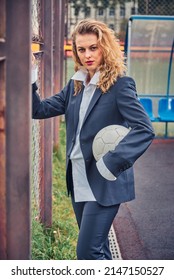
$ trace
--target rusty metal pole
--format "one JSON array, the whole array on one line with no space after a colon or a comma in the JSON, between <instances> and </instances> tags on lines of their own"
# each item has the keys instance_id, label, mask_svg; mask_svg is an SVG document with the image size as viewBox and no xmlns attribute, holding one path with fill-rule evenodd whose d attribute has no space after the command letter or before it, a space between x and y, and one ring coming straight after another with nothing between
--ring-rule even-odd
<instances>
[{"instance_id":1,"label":"rusty metal pole","mask_svg":"<svg viewBox=\"0 0 174 280\"><path fill-rule=\"evenodd\" d=\"M43 173L41 179L41 203L40 207L41 211L41 221L46 227L50 227L52 223L52 157L53 147L52 124L52 119L42 121L42 134L43 136L42 143ZM48 1L46 0L42 0L42 14L43 26L42 24L44 44L42 47L44 53L43 58L43 65L42 70L43 68L42 83L42 97L47 97L53 94L53 0Z\"/></svg>"},{"instance_id":2,"label":"rusty metal pole","mask_svg":"<svg viewBox=\"0 0 174 280\"><path fill-rule=\"evenodd\" d=\"M7 257L6 249L7 245L6 234L7 234L6 230L6 142L5 123L5 109L6 105L5 98L5 60L3 59L4 55L3 56L1 45L2 41L0 44L0 259L6 259Z\"/></svg>"},{"instance_id":3,"label":"rusty metal pole","mask_svg":"<svg viewBox=\"0 0 174 280\"><path fill-rule=\"evenodd\" d=\"M7 257L7 243L6 236L7 232L6 225L6 142L5 121L6 100L5 77L5 64L6 60L5 43L5 24L6 18L5 20L6 13L5 4L5 0L0 0L0 8L1 6L0 13L0 259L6 259Z\"/></svg>"},{"instance_id":4,"label":"rusty metal pole","mask_svg":"<svg viewBox=\"0 0 174 280\"><path fill-rule=\"evenodd\" d=\"M5 129L6 137L6 183L5 181L6 189L6 237L6 259L30 259L30 128L31 110L30 101L31 97L30 72L30 1L17 0L19 1L6 1L6 86L6 106L5 111L6 125Z\"/></svg>"},{"instance_id":5,"label":"rusty metal pole","mask_svg":"<svg viewBox=\"0 0 174 280\"><path fill-rule=\"evenodd\" d=\"M67 3L68 2L63 0L57 1L59 0L54 0L54 50L53 54L54 60L53 58L54 68L54 93L57 93L62 89L63 85L64 69L63 65L64 61L64 45L65 25L65 8ZM53 136L54 146L58 148L59 138L59 132L60 118L54 118L54 123Z\"/></svg>"}]
</instances>

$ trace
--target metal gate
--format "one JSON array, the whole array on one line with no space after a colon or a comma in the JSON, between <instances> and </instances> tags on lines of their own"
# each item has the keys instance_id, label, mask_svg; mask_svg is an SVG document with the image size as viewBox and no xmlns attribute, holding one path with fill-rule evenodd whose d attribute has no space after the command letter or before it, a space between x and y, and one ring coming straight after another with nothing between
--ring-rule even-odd
<instances>
[{"instance_id":1,"label":"metal gate","mask_svg":"<svg viewBox=\"0 0 174 280\"><path fill-rule=\"evenodd\" d=\"M31 121L31 94L30 71L31 38L32 36L32 48L34 48L37 57L39 76L38 84L39 86L39 94L43 97L52 95L53 91L58 92L61 86L63 74L63 53L64 31L64 11L66 1L60 0L33 0L28 1L18 0L16 1L0 0L0 114L0 259L30 259L30 244L31 232L30 217L31 197L34 195L35 204L38 208L38 212L41 222L50 227L52 220L52 199L51 195L52 177L52 154L53 144L57 145L58 141L58 128L59 120ZM29 190L32 184L32 191Z\"/></svg>"}]
</instances>

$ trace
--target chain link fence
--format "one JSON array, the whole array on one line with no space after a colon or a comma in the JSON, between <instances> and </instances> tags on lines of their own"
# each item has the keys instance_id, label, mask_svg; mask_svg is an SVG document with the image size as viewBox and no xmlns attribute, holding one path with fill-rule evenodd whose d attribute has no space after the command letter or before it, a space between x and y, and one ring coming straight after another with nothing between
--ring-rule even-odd
<instances>
[{"instance_id":1,"label":"chain link fence","mask_svg":"<svg viewBox=\"0 0 174 280\"><path fill-rule=\"evenodd\" d=\"M94 18L106 22L108 26L116 32L120 40L124 42L125 36L125 32L128 20L131 15L174 15L174 0L108 0L86 0L82 1L78 0L69 0L68 9L69 9L68 16L68 35L70 39L70 37L75 24L80 20L86 18Z\"/></svg>"},{"instance_id":2,"label":"chain link fence","mask_svg":"<svg viewBox=\"0 0 174 280\"><path fill-rule=\"evenodd\" d=\"M42 159L41 144L41 121L37 120L32 120L32 205L35 209L38 216L39 218L41 209L40 208L40 199L41 195L40 192L41 188L40 188L42 172L41 171L41 166L43 158ZM31 18L32 28L32 43L34 44L39 44L34 46L38 49L40 49L39 41L40 42L42 42L41 31L41 0L32 0L31 10L32 12ZM35 55L37 63L38 75L38 79L37 83L38 87L38 92L41 96L41 65L43 54L42 52L35 51Z\"/></svg>"},{"instance_id":3,"label":"chain link fence","mask_svg":"<svg viewBox=\"0 0 174 280\"><path fill-rule=\"evenodd\" d=\"M37 83L38 89L38 94L43 98L47 97L60 90L62 88L63 76L63 57L64 35L65 15L64 10L66 1L60 0L61 1L55 0L50 1L44 0L32 0L31 10L32 36L32 49L36 57L38 73L38 79ZM33 120L32 123L32 202L34 213L46 227L51 226L52 220L52 159L53 145L58 148L59 134L59 118L55 118L50 120Z\"/></svg>"},{"instance_id":4,"label":"chain link fence","mask_svg":"<svg viewBox=\"0 0 174 280\"><path fill-rule=\"evenodd\" d=\"M151 15L173 15L174 13L174 1L172 0L138 0L138 14ZM135 0L134 2L136 2Z\"/></svg>"},{"instance_id":5,"label":"chain link fence","mask_svg":"<svg viewBox=\"0 0 174 280\"><path fill-rule=\"evenodd\" d=\"M33 41L39 41L39 40L41 37L41 1L39 0L32 0L32 2L30 3L32 3L31 7L32 15L31 19L32 23L32 35Z\"/></svg>"}]
</instances>

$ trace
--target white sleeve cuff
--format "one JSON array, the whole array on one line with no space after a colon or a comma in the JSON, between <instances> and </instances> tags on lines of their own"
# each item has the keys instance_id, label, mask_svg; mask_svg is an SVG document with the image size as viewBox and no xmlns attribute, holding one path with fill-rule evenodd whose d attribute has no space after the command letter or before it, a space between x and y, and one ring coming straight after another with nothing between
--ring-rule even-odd
<instances>
[{"instance_id":1,"label":"white sleeve cuff","mask_svg":"<svg viewBox=\"0 0 174 280\"><path fill-rule=\"evenodd\" d=\"M31 76L31 82L32 84L36 82L38 78L38 68L35 64L34 67L32 65Z\"/></svg>"},{"instance_id":2,"label":"white sleeve cuff","mask_svg":"<svg viewBox=\"0 0 174 280\"><path fill-rule=\"evenodd\" d=\"M117 179L109 170L106 166L102 158L96 162L96 165L99 172L104 178L111 181L115 181Z\"/></svg>"}]
</instances>

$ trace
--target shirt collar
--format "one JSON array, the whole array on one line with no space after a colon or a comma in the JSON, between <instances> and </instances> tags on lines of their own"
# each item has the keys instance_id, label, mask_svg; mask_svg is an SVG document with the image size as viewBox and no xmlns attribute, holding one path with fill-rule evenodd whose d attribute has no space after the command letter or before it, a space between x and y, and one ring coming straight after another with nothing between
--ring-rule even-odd
<instances>
[{"instance_id":1,"label":"shirt collar","mask_svg":"<svg viewBox=\"0 0 174 280\"><path fill-rule=\"evenodd\" d=\"M82 81L84 85L87 77L88 72L85 70L79 69L81 70L79 70L73 75L71 79L81 81ZM92 78L89 83L90 84L97 85L98 81L99 81L100 71L97 71Z\"/></svg>"}]
</instances>

